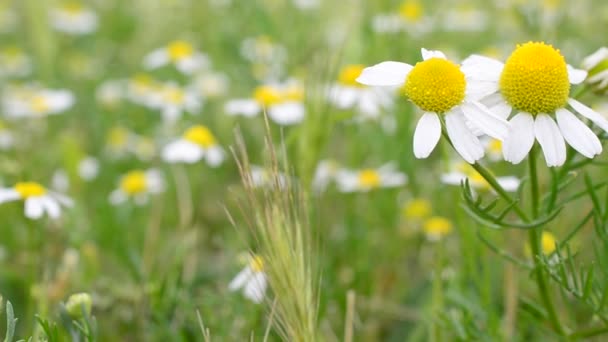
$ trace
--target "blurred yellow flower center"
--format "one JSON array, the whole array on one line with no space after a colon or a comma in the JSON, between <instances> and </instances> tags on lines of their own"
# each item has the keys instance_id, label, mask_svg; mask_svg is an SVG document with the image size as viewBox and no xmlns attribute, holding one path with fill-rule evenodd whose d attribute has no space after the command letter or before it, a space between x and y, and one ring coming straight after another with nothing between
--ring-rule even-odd
<instances>
[{"instance_id":1,"label":"blurred yellow flower center","mask_svg":"<svg viewBox=\"0 0 608 342\"><path fill-rule=\"evenodd\" d=\"M108 139L107 137L108 143L109 145L115 147L122 147L126 145L128 138L128 132L126 129L119 127L114 127L116 128L112 128L108 134Z\"/></svg>"},{"instance_id":2,"label":"blurred yellow flower center","mask_svg":"<svg viewBox=\"0 0 608 342\"><path fill-rule=\"evenodd\" d=\"M215 138L211 132L207 127L200 125L191 128L186 131L183 138L205 148L213 146L216 144Z\"/></svg>"},{"instance_id":3,"label":"blurred yellow flower center","mask_svg":"<svg viewBox=\"0 0 608 342\"><path fill-rule=\"evenodd\" d=\"M423 228L425 233L429 236L436 238L441 238L448 234L452 231L452 223L448 219L441 217L436 216L429 219L425 222Z\"/></svg>"},{"instance_id":4,"label":"blurred yellow flower center","mask_svg":"<svg viewBox=\"0 0 608 342\"><path fill-rule=\"evenodd\" d=\"M50 104L47 98L43 96L34 96L31 101L31 107L33 111L39 113L43 113L49 110L50 108Z\"/></svg>"},{"instance_id":5,"label":"blurred yellow flower center","mask_svg":"<svg viewBox=\"0 0 608 342\"><path fill-rule=\"evenodd\" d=\"M283 91L282 97L284 101L299 101L297 102L303 101L304 97L304 91L301 87L296 85L294 85L287 87L288 88Z\"/></svg>"},{"instance_id":6,"label":"blurred yellow flower center","mask_svg":"<svg viewBox=\"0 0 608 342\"><path fill-rule=\"evenodd\" d=\"M264 263L262 258L261 257L256 255L251 260L249 266L252 270L254 272L259 272L263 271L264 267Z\"/></svg>"},{"instance_id":7,"label":"blurred yellow flower center","mask_svg":"<svg viewBox=\"0 0 608 342\"><path fill-rule=\"evenodd\" d=\"M178 41L171 42L167 47L167 52L171 61L177 61L184 58L192 56L194 54L194 50L193 46L189 43L184 41Z\"/></svg>"},{"instance_id":8,"label":"blurred yellow flower center","mask_svg":"<svg viewBox=\"0 0 608 342\"><path fill-rule=\"evenodd\" d=\"M470 164L462 162L464 163L459 163L456 169L461 172L465 174L469 181L469 183L472 187L480 189L489 189L490 187L489 183L484 179L482 175L477 172Z\"/></svg>"},{"instance_id":9,"label":"blurred yellow flower center","mask_svg":"<svg viewBox=\"0 0 608 342\"><path fill-rule=\"evenodd\" d=\"M431 58L427 60L417 63L407 77L403 90L406 96L416 105L425 111L439 113L443 113L448 111L462 102L465 96L465 89L466 85L465 76L458 66L452 62L441 58Z\"/></svg>"},{"instance_id":10,"label":"blurred yellow flower center","mask_svg":"<svg viewBox=\"0 0 608 342\"><path fill-rule=\"evenodd\" d=\"M44 195L47 191L43 186L37 183L33 182L19 182L14 187L14 189L22 198L26 199L30 197L35 197Z\"/></svg>"},{"instance_id":11,"label":"blurred yellow flower center","mask_svg":"<svg viewBox=\"0 0 608 342\"><path fill-rule=\"evenodd\" d=\"M411 219L422 219L428 217L431 213L432 208L431 204L428 200L424 199L414 199L406 204L403 209L403 213L406 218Z\"/></svg>"},{"instance_id":12,"label":"blurred yellow flower center","mask_svg":"<svg viewBox=\"0 0 608 342\"><path fill-rule=\"evenodd\" d=\"M400 6L399 11L399 15L404 19L408 21L413 22L417 21L422 18L423 12L423 8L421 4L417 1L406 1Z\"/></svg>"},{"instance_id":13,"label":"blurred yellow flower center","mask_svg":"<svg viewBox=\"0 0 608 342\"><path fill-rule=\"evenodd\" d=\"M491 153L498 154L502 153L502 143L500 140L496 139L492 139L489 144L488 148Z\"/></svg>"},{"instance_id":14,"label":"blurred yellow flower center","mask_svg":"<svg viewBox=\"0 0 608 342\"><path fill-rule=\"evenodd\" d=\"M136 170L138 171L132 171L126 174L121 181L120 187L123 192L130 195L138 194L146 191L147 187L147 182L145 173L142 171Z\"/></svg>"},{"instance_id":15,"label":"blurred yellow flower center","mask_svg":"<svg viewBox=\"0 0 608 342\"><path fill-rule=\"evenodd\" d=\"M71 2L63 5L62 8L64 11L70 15L77 15L81 13L82 13L83 9L84 9L82 5L76 2Z\"/></svg>"},{"instance_id":16,"label":"blurred yellow flower center","mask_svg":"<svg viewBox=\"0 0 608 342\"><path fill-rule=\"evenodd\" d=\"M541 239L541 246L542 250L545 255L548 255L552 253L556 250L556 240L553 234L549 233L550 232L543 231Z\"/></svg>"},{"instance_id":17,"label":"blurred yellow flower center","mask_svg":"<svg viewBox=\"0 0 608 342\"><path fill-rule=\"evenodd\" d=\"M343 85L357 87L365 87L361 84L356 81L356 80L360 75L365 67L364 65L348 65L342 69L340 73L338 78L338 82Z\"/></svg>"},{"instance_id":18,"label":"blurred yellow flower center","mask_svg":"<svg viewBox=\"0 0 608 342\"><path fill-rule=\"evenodd\" d=\"M163 96L166 101L171 104L177 104L175 105L181 104L184 102L185 98L185 94L183 90L176 88L169 88L164 91Z\"/></svg>"},{"instance_id":19,"label":"blurred yellow flower center","mask_svg":"<svg viewBox=\"0 0 608 342\"><path fill-rule=\"evenodd\" d=\"M270 106L282 102L282 96L281 92L273 87L269 86L258 86L254 91L253 98L260 104L264 106Z\"/></svg>"},{"instance_id":20,"label":"blurred yellow flower center","mask_svg":"<svg viewBox=\"0 0 608 342\"><path fill-rule=\"evenodd\" d=\"M381 185L381 178L379 174L376 170L368 169L367 169L365 170L360 171L358 178L359 184L362 187L371 188L375 188Z\"/></svg>"},{"instance_id":21,"label":"blurred yellow flower center","mask_svg":"<svg viewBox=\"0 0 608 342\"><path fill-rule=\"evenodd\" d=\"M565 60L558 50L542 42L530 42L518 46L507 60L501 75L499 83L502 94L508 103L517 110L532 114L545 113L550 113L566 105L570 89L567 67Z\"/></svg>"}]
</instances>

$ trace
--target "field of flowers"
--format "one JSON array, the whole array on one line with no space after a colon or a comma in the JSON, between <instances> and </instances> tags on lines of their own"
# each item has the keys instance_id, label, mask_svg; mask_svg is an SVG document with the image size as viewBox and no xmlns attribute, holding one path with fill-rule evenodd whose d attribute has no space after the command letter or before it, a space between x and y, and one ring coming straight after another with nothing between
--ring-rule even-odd
<instances>
[{"instance_id":1,"label":"field of flowers","mask_svg":"<svg viewBox=\"0 0 608 342\"><path fill-rule=\"evenodd\" d=\"M601 150L608 137L608 6L604 0L427 0L0 0L0 333L5 342L32 341L602 341L608 337L608 159Z\"/></svg>"}]
</instances>

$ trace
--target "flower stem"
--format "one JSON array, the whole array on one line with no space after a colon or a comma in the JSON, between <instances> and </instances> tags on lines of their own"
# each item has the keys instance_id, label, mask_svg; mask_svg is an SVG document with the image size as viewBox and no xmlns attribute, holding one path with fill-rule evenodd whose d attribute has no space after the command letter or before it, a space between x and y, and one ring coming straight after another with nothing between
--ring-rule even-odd
<instances>
[{"instance_id":1,"label":"flower stem","mask_svg":"<svg viewBox=\"0 0 608 342\"><path fill-rule=\"evenodd\" d=\"M547 284L546 274L540 262L541 258L543 257L541 245L542 226L529 230L529 242L532 252L537 286L544 306L547 312L551 324L554 330L562 336L565 334L558 317ZM536 163L537 149L535 145L528 156L529 166L529 172L531 187L531 200L532 214L533 218L538 217L539 201L538 177Z\"/></svg>"}]
</instances>

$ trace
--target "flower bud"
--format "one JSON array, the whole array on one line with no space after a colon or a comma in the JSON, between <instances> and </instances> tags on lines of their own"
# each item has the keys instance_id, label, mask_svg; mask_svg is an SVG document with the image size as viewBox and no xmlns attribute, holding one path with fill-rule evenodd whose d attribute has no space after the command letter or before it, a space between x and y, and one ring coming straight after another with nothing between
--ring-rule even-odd
<instances>
[{"instance_id":1,"label":"flower bud","mask_svg":"<svg viewBox=\"0 0 608 342\"><path fill-rule=\"evenodd\" d=\"M586 81L596 92L603 94L608 94L608 47L603 47L598 50L584 59L582 63L583 68L589 72Z\"/></svg>"},{"instance_id":2,"label":"flower bud","mask_svg":"<svg viewBox=\"0 0 608 342\"><path fill-rule=\"evenodd\" d=\"M65 305L66 309L70 316L74 319L78 319L83 317L83 314L89 316L91 312L92 308L92 300L91 296L87 293L77 293L70 296L67 301Z\"/></svg>"}]
</instances>

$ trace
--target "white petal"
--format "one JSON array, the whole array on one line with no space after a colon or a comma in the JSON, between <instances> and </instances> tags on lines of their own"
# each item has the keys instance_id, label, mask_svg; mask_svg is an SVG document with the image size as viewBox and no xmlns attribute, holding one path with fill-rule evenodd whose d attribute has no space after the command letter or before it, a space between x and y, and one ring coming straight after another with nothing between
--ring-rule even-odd
<instances>
[{"instance_id":1,"label":"white petal","mask_svg":"<svg viewBox=\"0 0 608 342\"><path fill-rule=\"evenodd\" d=\"M8 188L10 189L0 189L0 204L3 203L20 199L20 197L21 197L19 193L13 189Z\"/></svg>"},{"instance_id":2,"label":"white petal","mask_svg":"<svg viewBox=\"0 0 608 342\"><path fill-rule=\"evenodd\" d=\"M607 132L608 132L608 120L600 114L595 111L587 106L578 101L574 99L570 98L568 102L573 109L580 114L589 119L601 128Z\"/></svg>"},{"instance_id":3,"label":"white petal","mask_svg":"<svg viewBox=\"0 0 608 342\"><path fill-rule=\"evenodd\" d=\"M218 146L214 146L209 148L205 151L205 154L206 160L209 166L214 167L221 165L225 158L225 156L224 152L222 148Z\"/></svg>"},{"instance_id":4,"label":"white petal","mask_svg":"<svg viewBox=\"0 0 608 342\"><path fill-rule=\"evenodd\" d=\"M229 101L225 104L224 111L229 115L242 115L247 117L251 117L256 115L261 112L262 108L255 100L251 99L237 99Z\"/></svg>"},{"instance_id":5,"label":"white petal","mask_svg":"<svg viewBox=\"0 0 608 342\"><path fill-rule=\"evenodd\" d=\"M454 147L464 160L472 164L484 156L484 150L482 144L466 125L464 115L458 111L453 112L449 112L445 116L447 133L451 140Z\"/></svg>"},{"instance_id":6,"label":"white petal","mask_svg":"<svg viewBox=\"0 0 608 342\"><path fill-rule=\"evenodd\" d=\"M577 151L588 158L592 158L602 152L602 146L598 138L589 127L588 127L569 111L565 109L557 109L556 114L557 122L564 138L570 146L571 146Z\"/></svg>"},{"instance_id":7,"label":"white petal","mask_svg":"<svg viewBox=\"0 0 608 342\"><path fill-rule=\"evenodd\" d=\"M145 172L148 189L149 193L159 193L164 191L164 180L161 172L157 169L152 168Z\"/></svg>"},{"instance_id":8,"label":"white petal","mask_svg":"<svg viewBox=\"0 0 608 342\"><path fill-rule=\"evenodd\" d=\"M163 108L162 113L163 120L168 123L173 123L178 119L180 118L182 113L182 109L179 107L172 105L170 105Z\"/></svg>"},{"instance_id":9,"label":"white petal","mask_svg":"<svg viewBox=\"0 0 608 342\"><path fill-rule=\"evenodd\" d=\"M462 181L466 179L468 177L464 174L459 172L448 172L450 173L442 174L441 177L441 182L445 184L452 185L460 185Z\"/></svg>"},{"instance_id":10,"label":"white petal","mask_svg":"<svg viewBox=\"0 0 608 342\"><path fill-rule=\"evenodd\" d=\"M441 136L441 124L438 115L434 113L430 113L426 112L419 120L414 135L413 147L415 156L420 159L428 157L438 143Z\"/></svg>"},{"instance_id":11,"label":"white petal","mask_svg":"<svg viewBox=\"0 0 608 342\"><path fill-rule=\"evenodd\" d=\"M169 56L164 48L163 49L159 49L152 51L149 55L145 56L143 64L146 69L154 69L166 65L169 61Z\"/></svg>"},{"instance_id":12,"label":"white petal","mask_svg":"<svg viewBox=\"0 0 608 342\"><path fill-rule=\"evenodd\" d=\"M391 172L387 173L381 174L382 179L382 183L381 181L383 187L398 187L404 185L407 181L407 176L404 174L400 172Z\"/></svg>"},{"instance_id":13,"label":"white petal","mask_svg":"<svg viewBox=\"0 0 608 342\"><path fill-rule=\"evenodd\" d=\"M565 162L566 156L566 147L564 139L555 121L547 114L538 114L535 119L534 130L536 138L541 146L548 167L561 166Z\"/></svg>"},{"instance_id":14,"label":"white petal","mask_svg":"<svg viewBox=\"0 0 608 342\"><path fill-rule=\"evenodd\" d=\"M161 154L162 159L166 162L173 163L179 162L190 163L195 163L201 160L204 154L204 150L199 146L193 143L183 139L181 139L168 144L162 151Z\"/></svg>"},{"instance_id":15,"label":"white petal","mask_svg":"<svg viewBox=\"0 0 608 342\"><path fill-rule=\"evenodd\" d=\"M265 274L261 272L255 272L251 278L245 286L243 293L245 297L258 304L262 302L264 298L265 293L267 286L267 282Z\"/></svg>"},{"instance_id":16,"label":"white petal","mask_svg":"<svg viewBox=\"0 0 608 342\"><path fill-rule=\"evenodd\" d=\"M31 197L25 200L25 216L28 218L33 219L37 219L41 218L44 212L43 202L40 197Z\"/></svg>"},{"instance_id":17,"label":"white petal","mask_svg":"<svg viewBox=\"0 0 608 342\"><path fill-rule=\"evenodd\" d=\"M337 107L341 109L348 109L352 107L356 102L358 96L360 92L356 88L352 87L348 87L337 85L331 87L329 93L329 98L332 103Z\"/></svg>"},{"instance_id":18,"label":"white petal","mask_svg":"<svg viewBox=\"0 0 608 342\"><path fill-rule=\"evenodd\" d=\"M399 86L404 84L407 76L413 67L410 65L405 63L390 61L386 61L364 69L361 74L357 79L357 82L365 85L374 86Z\"/></svg>"},{"instance_id":19,"label":"white petal","mask_svg":"<svg viewBox=\"0 0 608 342\"><path fill-rule=\"evenodd\" d=\"M124 203L128 198L128 197L122 190L119 189L113 190L109 196L109 202L114 205L118 205Z\"/></svg>"},{"instance_id":20,"label":"white petal","mask_svg":"<svg viewBox=\"0 0 608 342\"><path fill-rule=\"evenodd\" d=\"M428 50L424 48L421 49L421 54L423 58L423 60L427 60L433 58L447 59L444 53L438 50Z\"/></svg>"},{"instance_id":21,"label":"white petal","mask_svg":"<svg viewBox=\"0 0 608 342\"><path fill-rule=\"evenodd\" d=\"M498 82L504 66L502 62L488 57L477 55L471 55L463 61L460 68L467 78L467 79L481 81L487 81Z\"/></svg>"},{"instance_id":22,"label":"white petal","mask_svg":"<svg viewBox=\"0 0 608 342\"><path fill-rule=\"evenodd\" d=\"M461 107L464 114L465 118L475 124L476 127L486 134L499 140L504 140L508 134L509 130L509 124L506 120L491 112L484 106L477 102L471 102L469 103L464 103Z\"/></svg>"},{"instance_id":23,"label":"white petal","mask_svg":"<svg viewBox=\"0 0 608 342\"><path fill-rule=\"evenodd\" d=\"M503 142L503 151L504 159L514 164L520 163L529 153L534 143L534 118L530 114L521 112L514 116L510 121L511 126L510 129L509 134Z\"/></svg>"},{"instance_id":24,"label":"white petal","mask_svg":"<svg viewBox=\"0 0 608 342\"><path fill-rule=\"evenodd\" d=\"M61 210L59 204L56 200L51 197L47 196L44 196L40 198L44 209L46 211L50 218L55 219L59 218L61 213Z\"/></svg>"},{"instance_id":25,"label":"white petal","mask_svg":"<svg viewBox=\"0 0 608 342\"><path fill-rule=\"evenodd\" d=\"M354 192L362 189L359 184L359 180L358 173L348 170L339 170L336 174L336 183L340 192Z\"/></svg>"},{"instance_id":26,"label":"white petal","mask_svg":"<svg viewBox=\"0 0 608 342\"><path fill-rule=\"evenodd\" d=\"M567 67L568 77L571 84L579 84L583 82L587 76L587 71L579 69L577 69L568 64Z\"/></svg>"},{"instance_id":27,"label":"white petal","mask_svg":"<svg viewBox=\"0 0 608 342\"><path fill-rule=\"evenodd\" d=\"M487 107L489 111L506 120L511 115L512 108L502 97L501 93L496 93L485 98L480 102Z\"/></svg>"},{"instance_id":28,"label":"white petal","mask_svg":"<svg viewBox=\"0 0 608 342\"><path fill-rule=\"evenodd\" d=\"M244 269L240 271L234 279L229 283L228 288L231 291L235 291L243 287L248 280L252 277L253 273L252 269L249 267L245 267Z\"/></svg>"},{"instance_id":29,"label":"white petal","mask_svg":"<svg viewBox=\"0 0 608 342\"><path fill-rule=\"evenodd\" d=\"M517 177L511 176L507 176L505 177L497 177L496 179L500 186L505 190L509 192L516 192L518 189L521 182Z\"/></svg>"},{"instance_id":30,"label":"white petal","mask_svg":"<svg viewBox=\"0 0 608 342\"><path fill-rule=\"evenodd\" d=\"M280 125L291 125L299 123L304 119L305 113L305 108L303 104L298 102L287 102L271 106L268 110L268 116L276 123Z\"/></svg>"}]
</instances>

